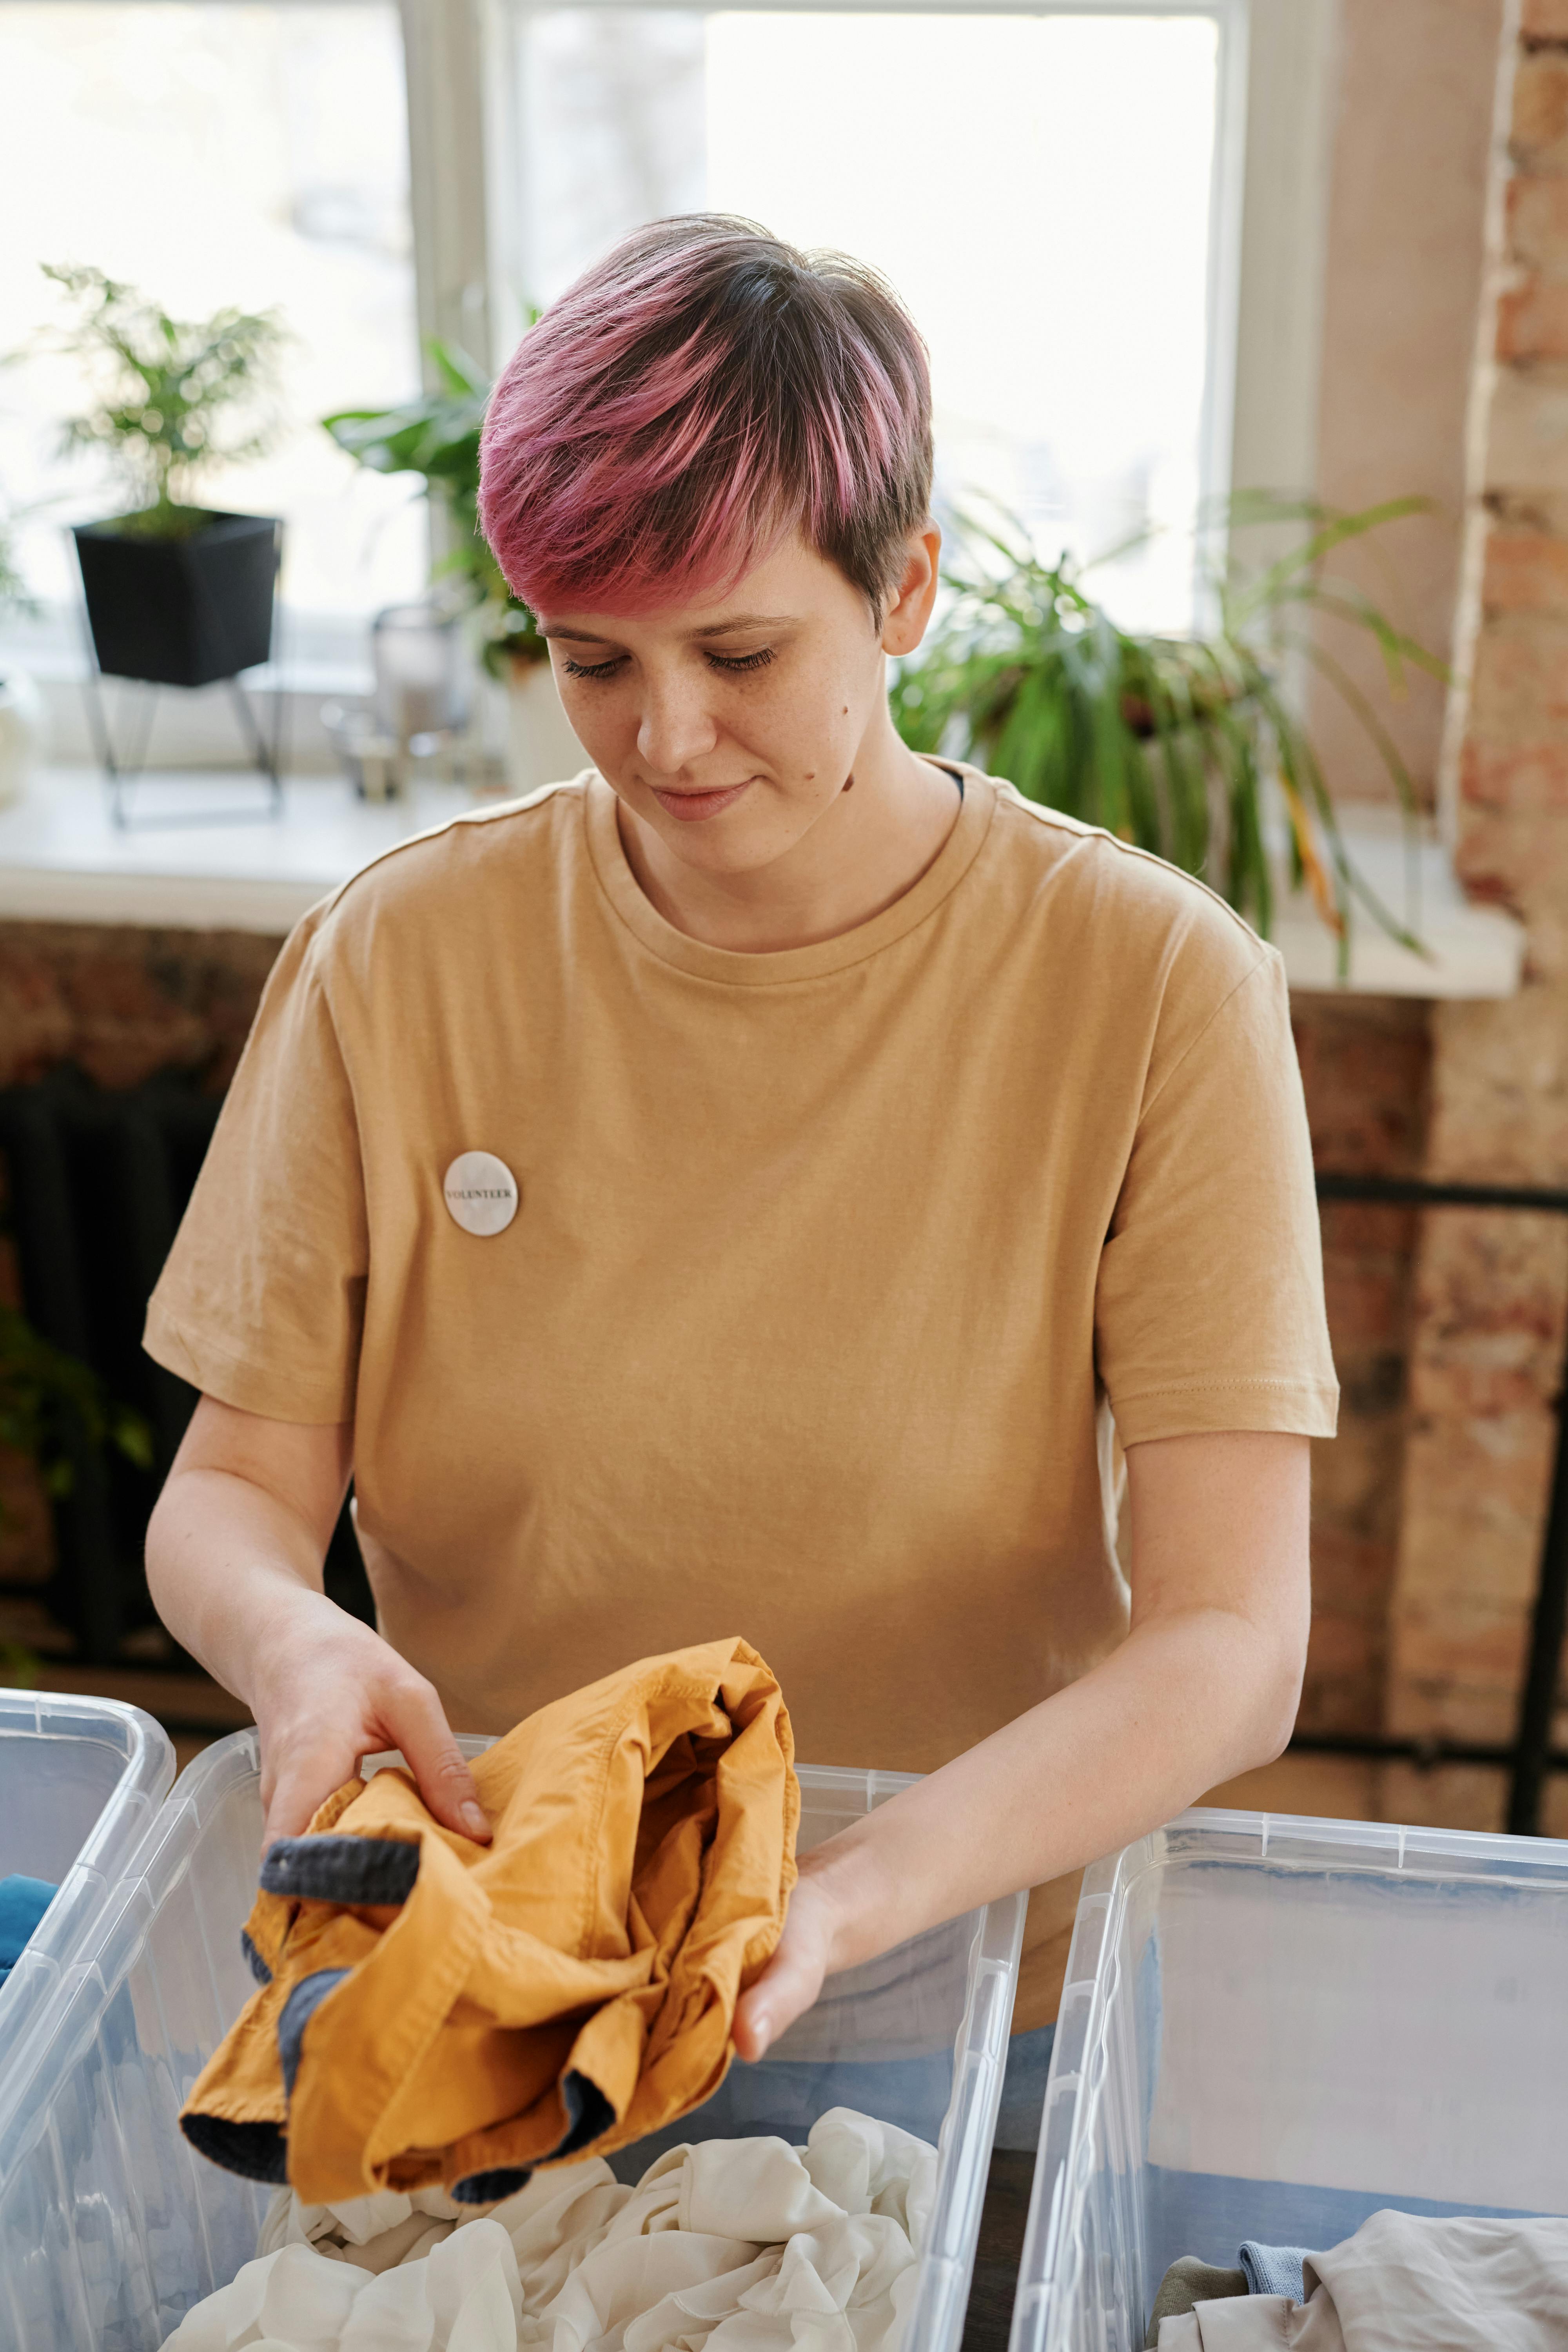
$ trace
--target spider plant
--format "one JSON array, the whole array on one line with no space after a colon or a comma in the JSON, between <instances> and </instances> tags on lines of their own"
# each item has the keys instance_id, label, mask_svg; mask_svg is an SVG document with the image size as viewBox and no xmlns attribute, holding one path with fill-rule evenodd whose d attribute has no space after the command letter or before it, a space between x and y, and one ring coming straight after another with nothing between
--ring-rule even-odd
<instances>
[{"instance_id":1,"label":"spider plant","mask_svg":"<svg viewBox=\"0 0 1568 2352\"><path fill-rule=\"evenodd\" d=\"M466 607L478 615L485 667L503 679L510 666L546 662L549 651L528 608L513 596L479 527L479 437L491 384L484 371L456 345L434 340L426 347L440 381L436 390L390 410L348 410L321 420L336 443L367 468L387 474L412 473L423 477L428 497L437 500L447 517L450 551L437 568L437 575L451 579Z\"/></svg>"},{"instance_id":2,"label":"spider plant","mask_svg":"<svg viewBox=\"0 0 1568 2352\"><path fill-rule=\"evenodd\" d=\"M1415 785L1385 720L1324 638L1321 620L1341 622L1376 644L1389 695L1403 696L1411 668L1446 678L1444 663L1397 628L1361 590L1324 568L1333 551L1423 509L1419 499L1394 499L1353 514L1256 492L1228 502L1230 562L1209 587L1215 623L1208 632L1172 635L1122 630L1093 598L1071 559L1042 564L1019 525L960 518L955 561L943 572L952 600L918 662L904 667L893 688L894 718L916 751L969 751L1026 796L1106 829L1202 877L1268 937L1273 919L1273 885L1265 832L1267 793L1276 786L1288 824L1291 874L1339 939L1342 971L1347 964L1352 908L1357 902L1402 943L1426 952L1357 873L1345 848L1331 793L1308 732L1285 690L1286 674L1305 663L1343 699L1373 742L1411 820L1417 814ZM1237 555L1241 534L1258 525L1295 527L1295 543L1250 570Z\"/></svg>"}]
</instances>

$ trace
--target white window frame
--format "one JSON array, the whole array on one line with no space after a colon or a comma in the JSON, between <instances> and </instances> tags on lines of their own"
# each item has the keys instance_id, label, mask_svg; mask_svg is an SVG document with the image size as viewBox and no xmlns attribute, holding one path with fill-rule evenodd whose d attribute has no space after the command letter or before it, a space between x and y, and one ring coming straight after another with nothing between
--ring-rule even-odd
<instances>
[{"instance_id":1,"label":"white window frame","mask_svg":"<svg viewBox=\"0 0 1568 2352\"><path fill-rule=\"evenodd\" d=\"M1157 15L1209 14L1221 33L1209 273L1209 341L1201 478L1205 496L1235 487L1310 491L1315 485L1323 278L1339 0L983 0L982 13ZM494 370L521 332L513 107L505 0L398 0L405 58L416 314L421 351L434 339L455 341ZM293 738L301 747L312 738L315 707L342 656L337 646L306 644L297 625L283 656L288 691L298 705ZM954 0L848 0L857 8L953 10ZM758 5L821 8L822 0L756 0ZM585 5L658 5L660 0L585 0Z\"/></svg>"},{"instance_id":2,"label":"white window frame","mask_svg":"<svg viewBox=\"0 0 1568 2352\"><path fill-rule=\"evenodd\" d=\"M1210 15L1221 31L1211 230L1208 370L1201 476L1205 496L1230 488L1267 488L1305 493L1315 488L1322 297L1340 0L980 0L976 14ZM503 20L507 0L401 0L408 45L421 317L446 322L425 331L461 334L464 320L489 339L476 355L498 366L521 332L519 239L515 210L510 65ZM858 11L955 13L955 0L845 0ZM754 0L754 5L821 13L824 0ZM571 5L657 6L670 0L571 0ZM416 88L416 58L428 64L429 84ZM699 5L744 6L748 0L697 0Z\"/></svg>"}]
</instances>

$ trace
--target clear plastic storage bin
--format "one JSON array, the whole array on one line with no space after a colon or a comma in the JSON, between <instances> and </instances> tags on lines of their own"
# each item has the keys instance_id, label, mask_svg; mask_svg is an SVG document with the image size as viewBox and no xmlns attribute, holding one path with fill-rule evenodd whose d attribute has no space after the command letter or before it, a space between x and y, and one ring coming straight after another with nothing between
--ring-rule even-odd
<instances>
[{"instance_id":1,"label":"clear plastic storage bin","mask_svg":"<svg viewBox=\"0 0 1568 2352\"><path fill-rule=\"evenodd\" d=\"M1243 2239L1327 2250L1384 2206L1417 2213L1568 2214L1568 1843L1371 1824L1198 1810L1087 1873L1071 1948L1013 2326L1011 2352L1136 2352L1163 2270L1184 2252L1233 2267Z\"/></svg>"},{"instance_id":2,"label":"clear plastic storage bin","mask_svg":"<svg viewBox=\"0 0 1568 2352\"><path fill-rule=\"evenodd\" d=\"M255 1891L261 1822L256 1734L246 1731L217 1743L188 1768L100 1919L79 1968L48 2011L47 2044L23 2082L0 2084L0 2347L9 2352L154 2352L184 2313L251 2259L269 2192L206 2164L179 2134L176 2114L200 2069L254 1988L238 1941ZM957 2352L984 2196L1016 1979L1025 1904L1018 1896L932 1931L868 1967L830 1980L825 1999L754 2067L734 2067L718 2096L682 2126L616 2160L631 2178L670 2139L774 2131L797 2141L829 2104L857 2104L941 2145L936 2201L906 2352ZM898 1776L802 1769L804 1848L859 1817L906 1783Z\"/></svg>"},{"instance_id":3,"label":"clear plastic storage bin","mask_svg":"<svg viewBox=\"0 0 1568 2352\"><path fill-rule=\"evenodd\" d=\"M50 1883L59 1889L0 1991L0 2079L15 2065L26 2065L29 2040L51 1993L88 1937L117 1878L174 1778L174 1750L162 1727L137 1708L98 1698L0 1690L0 1876L21 1874Z\"/></svg>"}]
</instances>

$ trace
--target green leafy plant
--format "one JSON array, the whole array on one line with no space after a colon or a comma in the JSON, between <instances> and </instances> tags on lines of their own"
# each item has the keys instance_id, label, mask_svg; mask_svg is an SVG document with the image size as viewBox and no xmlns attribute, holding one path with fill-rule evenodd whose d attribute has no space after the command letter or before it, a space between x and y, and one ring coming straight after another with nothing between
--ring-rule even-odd
<instances>
[{"instance_id":1,"label":"green leafy plant","mask_svg":"<svg viewBox=\"0 0 1568 2352\"><path fill-rule=\"evenodd\" d=\"M11 512L0 507L0 615L8 611L28 613L36 609L35 601L31 596L16 562L14 548L15 516Z\"/></svg>"},{"instance_id":2,"label":"green leafy plant","mask_svg":"<svg viewBox=\"0 0 1568 2352\"><path fill-rule=\"evenodd\" d=\"M1350 708L1375 747L1409 816L1416 814L1415 788L1386 723L1325 639L1319 622L1335 620L1376 644L1390 694L1403 696L1411 668L1445 678L1443 662L1396 628L1359 589L1324 570L1332 551L1423 508L1411 498L1343 515L1310 502L1256 494L1230 502L1230 563L1210 584L1214 627L1185 637L1122 630L1089 593L1078 566L1041 564L1017 525L961 522L956 559L943 573L953 598L919 661L905 667L893 686L894 717L906 740L919 751L968 751L1028 797L1103 827L1204 877L1267 936L1273 918L1273 883L1265 834L1266 790L1276 786L1289 827L1290 869L1347 953L1352 907L1358 902L1395 939L1424 952L1357 873L1345 848L1331 793L1306 728L1289 703L1283 681L1296 662L1316 670ZM1258 525L1296 527L1295 544L1250 570L1236 552L1247 529Z\"/></svg>"},{"instance_id":3,"label":"green leafy plant","mask_svg":"<svg viewBox=\"0 0 1568 2352\"><path fill-rule=\"evenodd\" d=\"M0 1444L22 1452L38 1464L47 1492L58 1497L69 1492L72 1481L69 1437L73 1425L91 1446L110 1444L138 1467L151 1469L153 1458L151 1433L140 1415L109 1399L100 1381L89 1366L39 1337L18 1309L0 1305Z\"/></svg>"},{"instance_id":4,"label":"green leafy plant","mask_svg":"<svg viewBox=\"0 0 1568 2352\"><path fill-rule=\"evenodd\" d=\"M26 1644L12 1639L0 1640L0 1686L26 1690L37 1685L42 1665L42 1659Z\"/></svg>"},{"instance_id":5,"label":"green leafy plant","mask_svg":"<svg viewBox=\"0 0 1568 2352\"><path fill-rule=\"evenodd\" d=\"M201 527L204 510L186 502L198 475L214 462L236 463L262 455L273 437L276 365L286 335L277 314L226 308L200 321L177 320L155 302L97 268L44 265L44 270L75 305L75 324L58 333L54 348L80 356L96 371L100 391L93 405L63 427L66 450L103 450L122 477L136 506L119 521L121 529L152 537L182 537Z\"/></svg>"},{"instance_id":6,"label":"green leafy plant","mask_svg":"<svg viewBox=\"0 0 1568 2352\"><path fill-rule=\"evenodd\" d=\"M78 1359L43 1340L16 1308L0 1306L0 1444L19 1452L37 1464L47 1493L55 1499L69 1494L74 1481L73 1435L96 1448L109 1444L142 1470L153 1468L152 1432L141 1415L110 1400L98 1375ZM23 1642L0 1638L0 1685L26 1688L37 1684L43 1661ZM12 1515L0 1504L0 1523Z\"/></svg>"},{"instance_id":7,"label":"green leafy plant","mask_svg":"<svg viewBox=\"0 0 1568 2352\"><path fill-rule=\"evenodd\" d=\"M448 521L449 551L437 565L437 577L450 582L458 598L477 617L486 667L503 677L510 665L546 662L549 653L530 610L512 594L480 531L478 512L480 433L491 385L484 372L455 344L434 341L427 347L440 381L437 390L391 409L360 409L337 412L322 420L324 427L346 452L372 470L389 475L406 473L423 477L427 495L440 502Z\"/></svg>"}]
</instances>

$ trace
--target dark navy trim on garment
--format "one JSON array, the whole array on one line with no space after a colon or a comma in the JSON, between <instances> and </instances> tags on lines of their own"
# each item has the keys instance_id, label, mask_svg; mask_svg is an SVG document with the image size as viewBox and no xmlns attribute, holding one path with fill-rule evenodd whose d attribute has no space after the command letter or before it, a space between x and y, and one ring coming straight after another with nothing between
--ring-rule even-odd
<instances>
[{"instance_id":1,"label":"dark navy trim on garment","mask_svg":"<svg viewBox=\"0 0 1568 2352\"><path fill-rule=\"evenodd\" d=\"M614 2107L597 2085L583 2073L572 2069L562 2079L560 2089L567 2126L564 2136L548 2154L551 2161L575 2154L608 2131L616 2120ZM475 2174L454 2184L449 2192L458 2202L475 2204L497 2201L520 2190L531 2179L532 2168L503 2168Z\"/></svg>"},{"instance_id":2,"label":"dark navy trim on garment","mask_svg":"<svg viewBox=\"0 0 1568 2352\"><path fill-rule=\"evenodd\" d=\"M458 2203L478 2205L498 2202L524 2188L532 2177L532 2168L501 2168L468 2176L453 2185L449 2193Z\"/></svg>"},{"instance_id":3,"label":"dark navy trim on garment","mask_svg":"<svg viewBox=\"0 0 1568 2352\"><path fill-rule=\"evenodd\" d=\"M397 1905L406 1901L417 1878L421 1849L417 1841L326 1834L279 1839L269 1850L262 1864L259 1883L264 1892L300 1900L315 1900L348 1905Z\"/></svg>"},{"instance_id":4,"label":"dark navy trim on garment","mask_svg":"<svg viewBox=\"0 0 1568 2352\"><path fill-rule=\"evenodd\" d=\"M321 1969L300 1979L289 1991L278 2020L277 2035L280 2068L286 2096L291 2099L300 2057L305 2029L313 2014L329 1994L349 1976L348 1969Z\"/></svg>"},{"instance_id":5,"label":"dark navy trim on garment","mask_svg":"<svg viewBox=\"0 0 1568 2352\"><path fill-rule=\"evenodd\" d=\"M180 2117L180 2126L190 2144L202 2155L220 2168L244 2178L273 2186L287 2186L287 2139L280 2126L271 2122L240 2123L196 2113Z\"/></svg>"},{"instance_id":6,"label":"dark navy trim on garment","mask_svg":"<svg viewBox=\"0 0 1568 2352\"><path fill-rule=\"evenodd\" d=\"M566 2134L551 2153L552 2158L561 2158L577 2152L607 2131L616 2121L615 2110L606 2096L588 2076L574 2068L562 2078L560 2089L567 2121Z\"/></svg>"},{"instance_id":7,"label":"dark navy trim on garment","mask_svg":"<svg viewBox=\"0 0 1568 2352\"><path fill-rule=\"evenodd\" d=\"M272 1982L272 1972L245 1928L240 1934L241 1953L253 1977L259 1985L266 1986Z\"/></svg>"}]
</instances>

